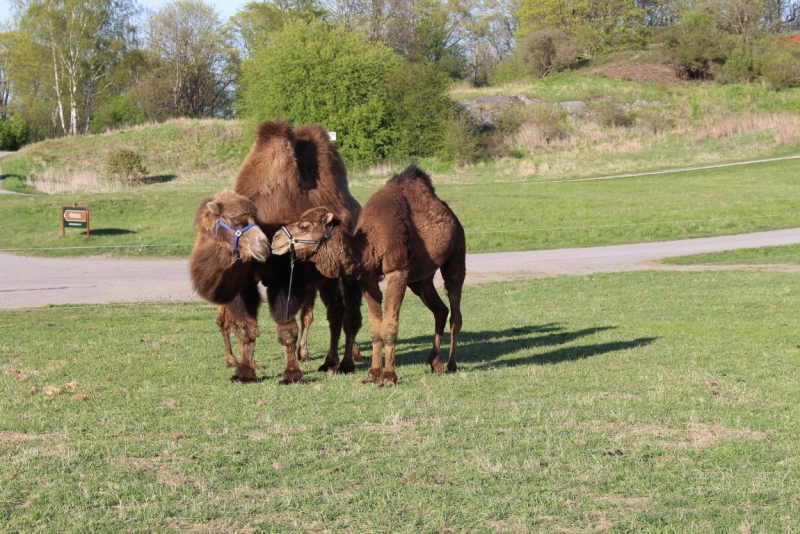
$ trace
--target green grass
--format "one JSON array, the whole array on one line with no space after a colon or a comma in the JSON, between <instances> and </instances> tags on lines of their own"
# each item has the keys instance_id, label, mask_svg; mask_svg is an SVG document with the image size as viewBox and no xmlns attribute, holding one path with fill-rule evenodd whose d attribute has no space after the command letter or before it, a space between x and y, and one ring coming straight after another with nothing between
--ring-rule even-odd
<instances>
[{"instance_id":1,"label":"green grass","mask_svg":"<svg viewBox=\"0 0 800 534\"><path fill-rule=\"evenodd\" d=\"M800 226L800 184L797 180L800 159L768 163L625 179L561 183L491 184L492 173L476 174L474 185L437 184L437 193L448 202L465 226L470 252L543 249L574 246L589 246L721 235ZM98 254L157 255L187 256L193 241L192 219L199 202L227 185L220 179L217 183L179 184L168 183L127 189L113 193L30 197L0 195L0 248L50 256ZM72 230L67 237L60 237L60 206L77 202L90 206L93 237L88 242L80 231ZM362 204L383 180L356 181L350 189Z\"/></svg>"},{"instance_id":2,"label":"green grass","mask_svg":"<svg viewBox=\"0 0 800 534\"><path fill-rule=\"evenodd\" d=\"M79 306L0 312L0 366L13 374L0 374L0 522L9 532L154 531L548 532L794 532L800 527L799 350L800 288L796 275L731 271L693 273L656 271L490 284L465 289L459 374L433 377L426 368L433 318L412 296L403 308L398 347L400 386L390 390L356 382L358 377L327 376L314 371L320 360L304 365L308 386L277 387L282 366L275 337L266 326L256 352L266 381L255 385L230 384L214 319L215 308L204 304ZM326 329L321 319L311 334L312 354L320 359ZM53 396L28 391L74 382L80 386ZM94 395L92 400L76 400L76 392ZM17 369L30 377L25 381L14 380Z\"/></svg>"},{"instance_id":3,"label":"green grass","mask_svg":"<svg viewBox=\"0 0 800 534\"><path fill-rule=\"evenodd\" d=\"M676 257L664 259L664 263L678 265L743 265L800 264L800 245L788 245L784 246L778 246L755 248Z\"/></svg>"}]
</instances>

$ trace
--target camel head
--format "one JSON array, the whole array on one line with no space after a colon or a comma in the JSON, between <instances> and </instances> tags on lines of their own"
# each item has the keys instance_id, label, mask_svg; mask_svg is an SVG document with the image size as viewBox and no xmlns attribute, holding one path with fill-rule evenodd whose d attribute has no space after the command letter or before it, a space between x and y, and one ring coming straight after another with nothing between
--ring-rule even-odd
<instances>
[{"instance_id":1,"label":"camel head","mask_svg":"<svg viewBox=\"0 0 800 534\"><path fill-rule=\"evenodd\" d=\"M284 226L274 235L272 243L272 254L281 255L289 253L293 244L297 258L304 260L310 258L329 237L333 228L338 222L327 207L317 207L305 211L298 222Z\"/></svg>"},{"instance_id":2,"label":"camel head","mask_svg":"<svg viewBox=\"0 0 800 534\"><path fill-rule=\"evenodd\" d=\"M229 256L231 263L237 260L244 262L252 261L265 262L269 255L269 243L267 237L256 223L256 208L254 203L247 198L232 191L224 190L213 197L204 201L199 208L195 218L195 229L198 235L198 244L202 241L205 245L224 249L224 254Z\"/></svg>"}]
</instances>

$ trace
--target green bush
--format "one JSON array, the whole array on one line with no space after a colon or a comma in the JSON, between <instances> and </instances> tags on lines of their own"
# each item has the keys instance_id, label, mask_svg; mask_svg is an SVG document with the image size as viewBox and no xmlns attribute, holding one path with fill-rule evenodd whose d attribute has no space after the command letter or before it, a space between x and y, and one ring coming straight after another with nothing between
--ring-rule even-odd
<instances>
[{"instance_id":1,"label":"green bush","mask_svg":"<svg viewBox=\"0 0 800 534\"><path fill-rule=\"evenodd\" d=\"M136 151L120 148L115 150L108 156L106 167L107 171L110 175L120 179L128 185L133 185L137 183L147 174L147 170L143 163L141 156Z\"/></svg>"},{"instance_id":2,"label":"green bush","mask_svg":"<svg viewBox=\"0 0 800 534\"><path fill-rule=\"evenodd\" d=\"M94 134L128 125L140 124L146 121L147 118L144 109L136 105L130 93L112 98L98 107L92 118L90 124L90 132Z\"/></svg>"},{"instance_id":3,"label":"green bush","mask_svg":"<svg viewBox=\"0 0 800 534\"><path fill-rule=\"evenodd\" d=\"M27 124L21 117L13 116L0 119L0 150L9 151L13 151L17 150L28 141L29 135L29 129Z\"/></svg>"},{"instance_id":4,"label":"green bush","mask_svg":"<svg viewBox=\"0 0 800 534\"><path fill-rule=\"evenodd\" d=\"M725 56L723 44L726 36L717 30L714 19L711 14L704 12L690 12L684 14L680 22L673 30L666 43L666 48L675 64L678 75L685 79L711 79L714 66L724 64Z\"/></svg>"},{"instance_id":5,"label":"green bush","mask_svg":"<svg viewBox=\"0 0 800 534\"><path fill-rule=\"evenodd\" d=\"M748 83L753 81L759 74L755 58L753 52L749 47L743 46L736 46L726 53L724 63L713 70L713 76L715 80L721 83Z\"/></svg>"},{"instance_id":6,"label":"green bush","mask_svg":"<svg viewBox=\"0 0 800 534\"><path fill-rule=\"evenodd\" d=\"M768 82L770 86L776 89L782 89L800 86L800 46L774 39L770 39L761 43L756 61L759 70L763 79Z\"/></svg>"},{"instance_id":7,"label":"green bush","mask_svg":"<svg viewBox=\"0 0 800 534\"><path fill-rule=\"evenodd\" d=\"M602 126L610 128L617 127L625 127L630 126L633 122L633 116L620 105L615 99L607 98L598 103L594 108L595 113L595 120Z\"/></svg>"},{"instance_id":8,"label":"green bush","mask_svg":"<svg viewBox=\"0 0 800 534\"><path fill-rule=\"evenodd\" d=\"M474 127L462 111L454 111L452 117L448 122L445 129L442 149L442 155L446 158L453 160L456 166L459 166L471 163L476 160L479 154L479 147L480 139L476 134Z\"/></svg>"},{"instance_id":9,"label":"green bush","mask_svg":"<svg viewBox=\"0 0 800 534\"><path fill-rule=\"evenodd\" d=\"M500 63L495 70L492 76L490 85L497 86L509 83L526 80L530 76L528 70L522 63L517 53L515 53Z\"/></svg>"},{"instance_id":10,"label":"green bush","mask_svg":"<svg viewBox=\"0 0 800 534\"><path fill-rule=\"evenodd\" d=\"M243 116L257 120L281 118L293 124L318 122L337 134L337 147L348 164L359 166L378 160L433 153L441 143L449 113L449 105L445 96L447 75L424 63L408 64L387 47L366 41L354 33L320 23L299 23L287 27L273 35L269 45L257 51L243 64L237 108Z\"/></svg>"},{"instance_id":11,"label":"green bush","mask_svg":"<svg viewBox=\"0 0 800 534\"><path fill-rule=\"evenodd\" d=\"M521 63L526 66L529 73L539 77L544 77L567 69L576 63L579 57L578 47L570 37L563 31L559 29L535 30L527 35L522 44L520 54Z\"/></svg>"}]
</instances>

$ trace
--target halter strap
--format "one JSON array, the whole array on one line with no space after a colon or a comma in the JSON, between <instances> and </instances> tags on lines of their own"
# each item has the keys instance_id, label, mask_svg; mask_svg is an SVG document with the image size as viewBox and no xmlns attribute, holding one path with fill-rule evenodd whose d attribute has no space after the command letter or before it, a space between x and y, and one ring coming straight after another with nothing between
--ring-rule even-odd
<instances>
[{"instance_id":1,"label":"halter strap","mask_svg":"<svg viewBox=\"0 0 800 534\"><path fill-rule=\"evenodd\" d=\"M290 276L286 307L285 320L288 321L290 301L294 267L297 260L295 249L295 244L314 244L315 246L310 255L312 255L316 253L321 245L325 241L330 238L333 227L333 223L331 223L326 230L325 234L316 240L298 239L294 238L286 227L282 225L281 229L289 239L290 245Z\"/></svg>"},{"instance_id":2,"label":"halter strap","mask_svg":"<svg viewBox=\"0 0 800 534\"><path fill-rule=\"evenodd\" d=\"M233 247L237 261L241 259L238 247L239 239L243 233L252 228L257 226L256 222L251 223L241 229L234 229L217 216L214 232L217 239L219 238L219 230L220 226L234 234Z\"/></svg>"}]
</instances>

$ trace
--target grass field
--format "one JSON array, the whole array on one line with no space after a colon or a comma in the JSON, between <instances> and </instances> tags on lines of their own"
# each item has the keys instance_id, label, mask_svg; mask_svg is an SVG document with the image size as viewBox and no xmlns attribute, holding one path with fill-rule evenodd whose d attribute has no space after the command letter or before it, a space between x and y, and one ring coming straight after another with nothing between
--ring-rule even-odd
<instances>
[{"instance_id":1,"label":"grass field","mask_svg":"<svg viewBox=\"0 0 800 534\"><path fill-rule=\"evenodd\" d=\"M763 265L786 264L800 264L800 245L764 247L685 256L664 259L664 263L676 265Z\"/></svg>"},{"instance_id":2,"label":"grass field","mask_svg":"<svg viewBox=\"0 0 800 534\"><path fill-rule=\"evenodd\" d=\"M588 246L721 235L800 226L800 159L633 178L563 183L492 184L487 175L477 174L473 185L437 184L437 193L449 203L466 228L469 252L542 249L575 246ZM1 195L0 204L4 217L0 219L0 249L54 256L110 253L132 255L188 255L194 238L191 223L200 201L228 184L207 182L194 184L159 184L106 193L28 197ZM77 202L91 206L92 239L88 241L75 229L64 238L60 237L60 206ZM355 182L350 190L362 204L383 181L375 179L367 183Z\"/></svg>"},{"instance_id":3,"label":"grass field","mask_svg":"<svg viewBox=\"0 0 800 534\"><path fill-rule=\"evenodd\" d=\"M0 415L0 523L9 531L42 532L86 531L303 532L796 532L800 524L799 404L800 288L795 274L728 272L644 272L490 284L466 289L459 374L442 376L428 374L426 360L433 318L411 297L403 309L398 348L400 385L390 390L356 382L356 377L329 376L313 371L319 361L304 364L308 386L277 387L282 366L274 336L265 327L256 358L266 366L264 383L246 386L229 383L211 306L202 304L57 307L0 313ZM324 319L312 330L311 351L319 359L325 336ZM62 392L47 396L47 387L59 387Z\"/></svg>"}]
</instances>

